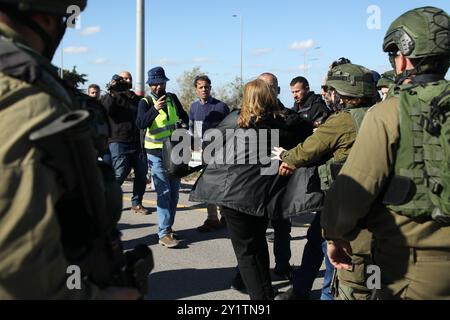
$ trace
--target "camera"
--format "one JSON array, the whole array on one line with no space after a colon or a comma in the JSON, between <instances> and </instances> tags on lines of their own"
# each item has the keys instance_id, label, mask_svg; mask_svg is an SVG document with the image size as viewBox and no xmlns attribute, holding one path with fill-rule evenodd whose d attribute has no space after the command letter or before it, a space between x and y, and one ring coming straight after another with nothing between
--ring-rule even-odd
<instances>
[{"instance_id":1,"label":"camera","mask_svg":"<svg viewBox=\"0 0 450 320\"><path fill-rule=\"evenodd\" d=\"M131 84L128 82L122 77L118 75L114 75L112 78L111 82L106 85L108 91L123 92L125 92L131 89Z\"/></svg>"}]
</instances>

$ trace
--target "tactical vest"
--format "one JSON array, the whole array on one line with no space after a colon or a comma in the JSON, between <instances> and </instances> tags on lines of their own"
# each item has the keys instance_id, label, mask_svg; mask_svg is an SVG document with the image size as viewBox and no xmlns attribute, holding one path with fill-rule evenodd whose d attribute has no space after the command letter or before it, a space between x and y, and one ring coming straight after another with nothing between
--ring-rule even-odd
<instances>
[{"instance_id":1,"label":"tactical vest","mask_svg":"<svg viewBox=\"0 0 450 320\"><path fill-rule=\"evenodd\" d=\"M335 161L334 159L330 159L323 165L319 166L318 170L320 178L321 184L321 189L324 191L328 190L335 179L341 168L345 160L339 161ZM350 114L352 118L357 132L359 131L362 122L366 112L370 108L366 107L361 107L357 108L352 108L342 110Z\"/></svg>"},{"instance_id":2,"label":"tactical vest","mask_svg":"<svg viewBox=\"0 0 450 320\"><path fill-rule=\"evenodd\" d=\"M450 81L442 80L424 85L413 84L397 87L395 95L399 97L400 127L400 140L396 156L395 167L395 176L406 177L413 181L410 200L403 204L387 206L394 211L403 215L415 218L431 218L446 223L450 223L450 97Z\"/></svg>"},{"instance_id":3,"label":"tactical vest","mask_svg":"<svg viewBox=\"0 0 450 320\"><path fill-rule=\"evenodd\" d=\"M162 149L164 140L171 136L172 132L175 130L175 126L179 119L176 108L172 98L168 94L166 100L167 105L167 109L168 113L161 109L159 111L159 115L155 119L152 124L148 129L145 136L145 141L144 145L145 149ZM149 106L151 105L146 97L144 99ZM152 97L153 105L156 103L156 99Z\"/></svg>"}]
</instances>

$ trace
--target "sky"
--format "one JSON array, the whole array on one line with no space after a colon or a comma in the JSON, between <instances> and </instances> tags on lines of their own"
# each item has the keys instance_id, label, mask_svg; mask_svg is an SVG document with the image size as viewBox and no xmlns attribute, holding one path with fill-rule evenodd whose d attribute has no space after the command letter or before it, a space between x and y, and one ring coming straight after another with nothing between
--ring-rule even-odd
<instances>
[{"instance_id":1,"label":"sky","mask_svg":"<svg viewBox=\"0 0 450 320\"><path fill-rule=\"evenodd\" d=\"M295 76L304 76L309 80L312 90L319 92L329 64L340 57L345 57L356 63L381 73L391 69L387 56L381 49L384 36L391 22L404 12L414 8L429 5L439 7L450 13L450 1L446 0L357 0L323 0L319 1L303 0L221 0L199 1L173 0L145 0L145 72L156 66L162 66L171 80L167 86L167 90L176 93L178 89L177 79L185 72L197 66L212 79L213 88L223 87L241 73L241 19L242 23L243 61L242 65L244 82L250 81L263 72L272 72L278 77L281 90L280 99L287 106L294 105L288 84ZM83 12L77 29L69 29L53 60L53 64L69 69L76 65L78 72L87 74L88 82L82 88L91 83L98 83L103 89L114 74L127 70L136 76L136 0L89 0L87 9Z\"/></svg>"}]
</instances>

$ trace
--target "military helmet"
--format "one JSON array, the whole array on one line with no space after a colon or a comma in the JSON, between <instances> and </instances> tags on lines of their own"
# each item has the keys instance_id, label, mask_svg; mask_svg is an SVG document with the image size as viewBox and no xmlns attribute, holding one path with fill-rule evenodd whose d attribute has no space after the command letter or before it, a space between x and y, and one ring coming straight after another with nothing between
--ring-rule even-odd
<instances>
[{"instance_id":1,"label":"military helmet","mask_svg":"<svg viewBox=\"0 0 450 320\"><path fill-rule=\"evenodd\" d=\"M396 75L394 70L390 70L382 74L381 77L377 83L377 88L380 89L383 87L388 87L393 84L395 83L395 79Z\"/></svg>"},{"instance_id":2,"label":"military helmet","mask_svg":"<svg viewBox=\"0 0 450 320\"><path fill-rule=\"evenodd\" d=\"M334 67L328 74L326 82L326 85L335 89L339 94L343 96L363 98L364 97L373 97L375 90L375 81L371 70L359 65L353 64L344 64Z\"/></svg>"},{"instance_id":3,"label":"military helmet","mask_svg":"<svg viewBox=\"0 0 450 320\"><path fill-rule=\"evenodd\" d=\"M16 8L20 11L27 12L40 12L60 16L70 15L74 13L67 10L70 6L74 5L79 7L82 12L87 4L87 0L0 0L0 4L8 5Z\"/></svg>"},{"instance_id":4,"label":"military helmet","mask_svg":"<svg viewBox=\"0 0 450 320\"><path fill-rule=\"evenodd\" d=\"M403 14L394 21L389 28L384 39L383 48L383 52L395 52L399 51L405 56L409 58L417 58L436 55L450 55L450 17L444 10L437 8L428 6L414 9Z\"/></svg>"}]
</instances>

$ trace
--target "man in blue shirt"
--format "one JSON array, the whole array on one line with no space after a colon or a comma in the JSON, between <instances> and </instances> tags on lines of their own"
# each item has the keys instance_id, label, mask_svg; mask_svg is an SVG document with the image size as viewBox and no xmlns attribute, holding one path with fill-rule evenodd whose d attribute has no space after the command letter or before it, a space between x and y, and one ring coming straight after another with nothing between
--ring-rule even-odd
<instances>
[{"instance_id":1,"label":"man in blue shirt","mask_svg":"<svg viewBox=\"0 0 450 320\"><path fill-rule=\"evenodd\" d=\"M200 75L195 78L194 84L198 100L191 105L189 113L189 129L194 138L198 142L193 145L202 147L203 141L203 136L207 130L215 128L230 112L228 106L223 102L216 99L211 96L211 81L207 75ZM218 217L217 206L213 204L208 204L207 208L208 216L203 225L197 227L198 231L203 232L218 230L224 227L225 223L223 218L219 219ZM200 152L202 150L194 150L195 151Z\"/></svg>"}]
</instances>

